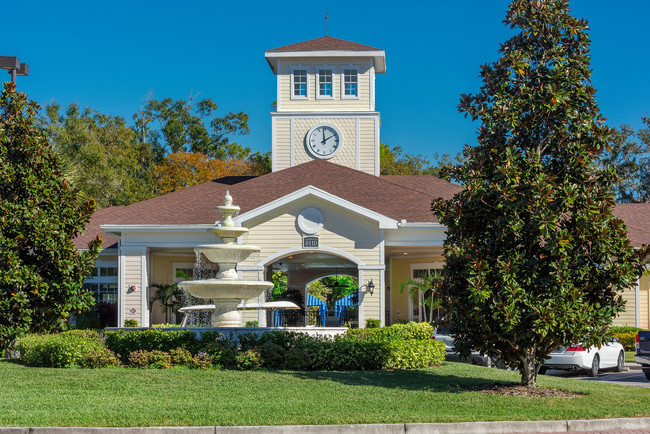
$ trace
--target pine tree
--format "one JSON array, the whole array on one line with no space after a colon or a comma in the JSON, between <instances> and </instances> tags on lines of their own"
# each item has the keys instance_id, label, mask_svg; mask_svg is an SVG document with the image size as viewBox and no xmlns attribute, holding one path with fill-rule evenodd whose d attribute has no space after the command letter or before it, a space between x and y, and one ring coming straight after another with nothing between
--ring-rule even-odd
<instances>
[{"instance_id":1,"label":"pine tree","mask_svg":"<svg viewBox=\"0 0 650 434\"><path fill-rule=\"evenodd\" d=\"M562 345L579 342L587 346L600 344L608 338L608 325L624 308L620 292L633 287L645 264L646 247L636 251L628 241L625 223L613 216L612 171L598 169L598 156L610 145L611 133L597 107L591 77L587 21L570 16L567 0L513 0L507 12L505 23L519 32L500 47L501 57L495 62L481 67L482 87L476 95L461 95L459 111L481 122L476 146L464 149L465 162L449 169L446 175L460 182L465 189L449 201L435 201L432 208L449 232L444 246L446 259L442 286L443 304L455 329L457 347L466 356L473 349L501 360L509 367L520 370L524 386L535 387L537 373L546 356Z\"/></svg>"},{"instance_id":2,"label":"pine tree","mask_svg":"<svg viewBox=\"0 0 650 434\"><path fill-rule=\"evenodd\" d=\"M0 97L0 216L0 348L8 348L18 336L27 332L43 332L63 328L71 312L81 312L93 305L93 297L82 289L83 282L90 273L102 242L98 238L90 243L87 250L81 251L75 248L72 241L85 227L94 209L94 201L82 202L77 197L77 190L69 185L61 173L59 162L46 139L36 126L35 118L38 107L35 103L27 101L26 95L16 91L15 85L7 82Z\"/></svg>"}]
</instances>

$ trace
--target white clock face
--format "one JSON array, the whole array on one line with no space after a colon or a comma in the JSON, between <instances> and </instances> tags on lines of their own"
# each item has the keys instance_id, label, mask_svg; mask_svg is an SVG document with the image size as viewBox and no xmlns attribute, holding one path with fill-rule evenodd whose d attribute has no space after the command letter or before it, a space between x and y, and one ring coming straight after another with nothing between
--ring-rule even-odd
<instances>
[{"instance_id":1,"label":"white clock face","mask_svg":"<svg viewBox=\"0 0 650 434\"><path fill-rule=\"evenodd\" d=\"M341 143L340 136L337 130L334 126L324 124L313 127L308 134L307 139L308 148L313 155L318 158L325 158L333 156L339 149Z\"/></svg>"}]
</instances>

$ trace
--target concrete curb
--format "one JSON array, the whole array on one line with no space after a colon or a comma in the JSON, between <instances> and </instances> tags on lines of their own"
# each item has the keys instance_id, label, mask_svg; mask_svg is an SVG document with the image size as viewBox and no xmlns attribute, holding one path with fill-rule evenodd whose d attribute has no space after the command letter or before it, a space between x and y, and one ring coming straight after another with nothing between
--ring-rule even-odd
<instances>
[{"instance_id":1,"label":"concrete curb","mask_svg":"<svg viewBox=\"0 0 650 434\"><path fill-rule=\"evenodd\" d=\"M102 427L0 427L0 434L132 434L262 434L298 433L305 434L460 434L523 433L562 432L620 430L650 429L650 417L646 418L627 418L580 420L536 421L506 421L484 422L442 423L367 424L351 425L286 425L282 426L188 427L130 427L124 428Z\"/></svg>"},{"instance_id":2,"label":"concrete curb","mask_svg":"<svg viewBox=\"0 0 650 434\"><path fill-rule=\"evenodd\" d=\"M626 362L624 366L630 370L641 370L641 365L637 364L639 363Z\"/></svg>"}]
</instances>

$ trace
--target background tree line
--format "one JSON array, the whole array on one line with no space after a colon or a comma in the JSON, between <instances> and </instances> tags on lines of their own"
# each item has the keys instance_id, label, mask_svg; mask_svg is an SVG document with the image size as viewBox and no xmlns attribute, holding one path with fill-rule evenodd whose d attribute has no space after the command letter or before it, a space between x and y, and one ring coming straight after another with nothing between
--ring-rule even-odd
<instances>
[{"instance_id":1,"label":"background tree line","mask_svg":"<svg viewBox=\"0 0 650 434\"><path fill-rule=\"evenodd\" d=\"M271 153L254 152L235 142L234 137L249 134L248 115L243 111L217 116L218 105L210 98L196 100L192 96L186 100L148 98L132 117L131 124L123 117L101 113L91 108L71 104L64 108L52 101L40 113L38 124L63 162L66 176L80 190L81 198L95 198L98 208L130 204L227 175L261 175L271 171ZM626 124L614 130L611 148L601 159L602 167L612 167L619 178L614 186L617 200L623 202L644 202L650 200L650 119L644 118L644 124L649 127L636 132ZM404 153L401 147L380 144L381 175L427 175L440 176L444 167L462 162L462 155L434 154L432 159L425 155Z\"/></svg>"},{"instance_id":2,"label":"background tree line","mask_svg":"<svg viewBox=\"0 0 650 434\"><path fill-rule=\"evenodd\" d=\"M38 125L62 160L66 177L71 180L84 198L95 198L98 209L115 205L126 205L223 176L232 175L261 175L271 170L271 153L255 153L232 140L234 136L249 134L248 115L244 112L231 112L217 117L217 104L209 98L201 99L174 100L170 98L158 99L149 97L133 116L131 125L124 117L100 113L93 109L72 104L64 108L54 102L45 106L38 117Z\"/></svg>"}]
</instances>

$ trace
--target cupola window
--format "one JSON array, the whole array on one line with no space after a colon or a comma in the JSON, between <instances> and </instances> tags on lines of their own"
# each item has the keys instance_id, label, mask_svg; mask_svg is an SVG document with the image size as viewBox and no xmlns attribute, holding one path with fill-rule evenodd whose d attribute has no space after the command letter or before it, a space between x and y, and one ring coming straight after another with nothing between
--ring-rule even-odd
<instances>
[{"instance_id":1,"label":"cupola window","mask_svg":"<svg viewBox=\"0 0 650 434\"><path fill-rule=\"evenodd\" d=\"M306 99L308 96L308 78L307 80L308 73L307 68L292 68L292 99Z\"/></svg>"},{"instance_id":2,"label":"cupola window","mask_svg":"<svg viewBox=\"0 0 650 434\"><path fill-rule=\"evenodd\" d=\"M354 68L344 68L343 71L343 87L342 98L358 98L358 69Z\"/></svg>"},{"instance_id":3,"label":"cupola window","mask_svg":"<svg viewBox=\"0 0 650 434\"><path fill-rule=\"evenodd\" d=\"M320 98L333 98L333 73L332 69L320 68L317 72L318 88L318 92L317 96Z\"/></svg>"}]
</instances>

